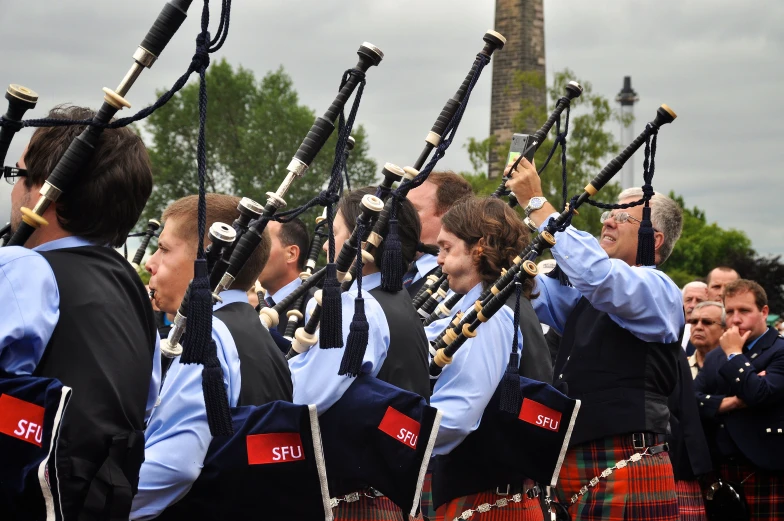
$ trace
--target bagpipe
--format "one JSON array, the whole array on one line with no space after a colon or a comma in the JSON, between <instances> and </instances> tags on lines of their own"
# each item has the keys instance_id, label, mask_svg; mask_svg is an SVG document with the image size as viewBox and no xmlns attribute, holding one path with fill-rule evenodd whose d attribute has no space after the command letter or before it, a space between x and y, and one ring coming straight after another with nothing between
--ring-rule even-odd
<instances>
[{"instance_id":1,"label":"bagpipe","mask_svg":"<svg viewBox=\"0 0 784 521\"><path fill-rule=\"evenodd\" d=\"M34 108L38 99L38 94L24 86L14 84L10 84L6 92L5 97L8 102L7 112L0 117L0 164L5 164L6 155L15 134L23 128L22 117L29 110Z\"/></svg>"},{"instance_id":2,"label":"bagpipe","mask_svg":"<svg viewBox=\"0 0 784 521\"><path fill-rule=\"evenodd\" d=\"M134 269L138 270L147 248L151 239L160 226L160 222L155 219L149 219L147 229L143 234L140 244L135 253L131 263Z\"/></svg>"},{"instance_id":3,"label":"bagpipe","mask_svg":"<svg viewBox=\"0 0 784 521\"><path fill-rule=\"evenodd\" d=\"M515 334L507 368L477 428L451 454L437 458L433 481L434 507L457 497L495 486L499 482L511 482L525 476L544 484L555 486L581 403L568 397L548 384L530 380L519 375L519 356L517 338ZM657 110L656 118L618 157L612 160L585 188L582 194L573 197L562 213L547 224L547 228L514 260L512 265L466 312L462 318L456 317L436 342L435 353L430 365L430 377L437 377L468 339L476 339L479 326L493 317L516 291L515 324L519 323L522 277L534 278L538 271L533 261L546 248L555 244L554 234L569 225L574 211L604 186L643 143L652 144L655 154L655 137L659 127L674 120L676 115L664 105ZM460 479L455 477L459 468L471 467L470 478ZM646 147L646 183L652 175L648 168L648 147ZM525 448L538 447L534 454ZM481 447L494 447L490 453Z\"/></svg>"},{"instance_id":4,"label":"bagpipe","mask_svg":"<svg viewBox=\"0 0 784 521\"><path fill-rule=\"evenodd\" d=\"M557 218L549 222L545 230L537 236L525 250L513 260L512 266L483 293L472 309L468 311L458 324L445 330L435 347L437 354L431 363L430 370L432 376L437 376L466 339L475 336L475 332L481 323L486 321L505 304L514 289L514 279L525 277L534 278L538 272L537 267L533 260L546 249L555 245L554 234L569 225L572 216L577 209L594 195L619 172L625 162L644 144L657 133L662 125L672 122L677 115L665 105L657 109L656 118L646 126L645 130L616 157L609 162L584 189L583 193L572 198L567 207Z\"/></svg>"},{"instance_id":5,"label":"bagpipe","mask_svg":"<svg viewBox=\"0 0 784 521\"><path fill-rule=\"evenodd\" d=\"M44 183L40 191L40 197L32 210L22 207L22 222L9 241L7 245L24 245L35 230L49 223L42 216L50 205L58 200L62 193L70 189L80 171L91 159L103 130L110 127L119 127L145 117L168 100L160 101L133 117L111 123L114 116L119 110L132 106L124 97L128 92L145 68L151 67L185 19L192 0L173 0L166 4L133 56L133 64L115 90L104 87L104 96L102 105L91 121L87 122L88 126L69 146L65 153ZM63 123L70 124L86 123L69 121ZM44 126L52 123L44 120Z\"/></svg>"},{"instance_id":6,"label":"bagpipe","mask_svg":"<svg viewBox=\"0 0 784 521\"><path fill-rule=\"evenodd\" d=\"M565 87L565 94L557 102L552 112L540 129L535 132L529 140L531 144L520 155L514 165L516 167L522 157L532 157L544 141L554 125L558 124L558 137L552 148L548 158L540 171L544 170L557 147L565 138L565 133L568 129L568 115L572 100L580 97L584 89L576 81L570 81ZM444 284L442 280L431 276L413 299L414 304L423 320L427 320L439 304L445 297L449 289L448 283ZM490 196L497 198L505 196L509 196L509 205L513 207L517 205L516 199L505 186L507 178L503 178L500 185ZM567 111L567 124L564 134L560 134L560 119L563 111Z\"/></svg>"}]
</instances>

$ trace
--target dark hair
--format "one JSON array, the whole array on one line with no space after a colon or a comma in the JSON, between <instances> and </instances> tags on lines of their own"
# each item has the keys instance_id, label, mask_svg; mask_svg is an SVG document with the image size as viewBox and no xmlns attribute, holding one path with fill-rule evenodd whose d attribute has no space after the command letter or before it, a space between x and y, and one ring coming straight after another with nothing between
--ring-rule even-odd
<instances>
[{"instance_id":1,"label":"dark hair","mask_svg":"<svg viewBox=\"0 0 784 521\"><path fill-rule=\"evenodd\" d=\"M530 241L530 234L516 213L501 199L471 197L456 203L441 219L443 228L465 242L467 248L479 244L483 251L474 253L473 262L479 273L485 288L499 277L502 269L508 269L516 256L520 254ZM526 279L523 285L524 294L530 298L534 282L530 279Z\"/></svg>"},{"instance_id":2,"label":"dark hair","mask_svg":"<svg viewBox=\"0 0 784 521\"><path fill-rule=\"evenodd\" d=\"M463 199L473 195L473 189L469 181L462 176L451 171L435 171L430 173L426 181L437 185L436 196L436 214L441 215L447 212L452 205Z\"/></svg>"},{"instance_id":3,"label":"dark hair","mask_svg":"<svg viewBox=\"0 0 784 521\"><path fill-rule=\"evenodd\" d=\"M299 254L297 260L297 267L300 271L304 271L310 244L310 236L304 222L297 217L291 221L286 223L282 223L279 232L279 240L283 246L287 246L296 245L299 249Z\"/></svg>"},{"instance_id":4,"label":"dark hair","mask_svg":"<svg viewBox=\"0 0 784 521\"><path fill-rule=\"evenodd\" d=\"M398 234L402 247L402 272L405 273L416 254L421 232L421 224L417 213L412 203L405 198L398 206L396 213L398 224ZM363 187L344 194L338 203L338 209L341 213L349 230L353 230L356 225L356 221L361 212L361 200L364 195L369 194L374 195L376 187ZM386 242L382 242L379 248L374 251L374 258L376 266L380 268Z\"/></svg>"},{"instance_id":5,"label":"dark hair","mask_svg":"<svg viewBox=\"0 0 784 521\"><path fill-rule=\"evenodd\" d=\"M55 206L58 223L67 232L100 243L118 247L125 243L128 234L137 221L151 193L153 181L149 156L142 139L128 127L114 129L106 129L102 132L90 161L78 174L71 185L59 198ZM27 188L43 185L71 143L87 127L79 126L44 127L36 130L29 143L24 159L28 175L24 182ZM83 107L59 105L50 111L47 118L81 120L92 119L96 112Z\"/></svg>"},{"instance_id":6,"label":"dark hair","mask_svg":"<svg viewBox=\"0 0 784 521\"><path fill-rule=\"evenodd\" d=\"M751 292L754 296L755 304L760 311L761 309L768 304L767 294L763 288L757 282L746 279L738 279L725 285L722 292L722 301L725 301L727 297L733 297L740 293Z\"/></svg>"},{"instance_id":7,"label":"dark hair","mask_svg":"<svg viewBox=\"0 0 784 521\"><path fill-rule=\"evenodd\" d=\"M172 218L177 219L180 226L178 231L181 238L191 243L196 249L196 238L198 231L198 195L191 195L177 200L167 207L162 216L165 226L165 221ZM208 237L209 227L216 222L220 222L230 225L239 215L238 205L241 198L222 194L206 193L207 211L207 223L203 240L205 244L209 241ZM233 289L241 289L246 292L252 287L263 269L269 257L271 246L270 234L265 231L261 242L240 271L232 285Z\"/></svg>"}]
</instances>

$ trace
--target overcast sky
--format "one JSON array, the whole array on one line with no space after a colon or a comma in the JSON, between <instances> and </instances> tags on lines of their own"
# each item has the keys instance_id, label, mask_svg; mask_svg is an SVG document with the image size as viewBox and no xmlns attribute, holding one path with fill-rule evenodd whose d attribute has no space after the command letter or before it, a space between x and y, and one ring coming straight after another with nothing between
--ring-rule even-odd
<instances>
[{"instance_id":1,"label":"overcast sky","mask_svg":"<svg viewBox=\"0 0 784 521\"><path fill-rule=\"evenodd\" d=\"M570 67L579 78L593 82L595 92L614 99L625 75L631 75L640 99L636 106L637 134L662 102L669 104L680 117L660 132L655 188L665 192L671 189L684 196L688 205L705 209L709 220L747 232L760 253L784 253L784 231L781 222L784 105L780 91L784 78L784 1L762 0L746 3L724 0L609 1L571 2L544 0L547 74ZM258 77L282 64L291 76L302 102L321 114L333 98L342 72L356 63L356 48L365 40L377 45L386 55L380 66L370 70L358 118L368 131L372 156L381 164L388 161L404 166L412 163L422 149L423 139L446 100L453 94L482 46L482 33L494 24L493 0L377 0L371 1L295 0L271 2L235 1L229 39L218 55L254 71ZM0 0L0 34L4 34L0 73L0 86L18 82L40 93L39 107L27 117L40 117L55 104L69 102L97 107L102 99L101 87L115 88L131 63L131 56L161 8L163 0L47 0L35 2ZM144 72L127 96L135 111L155 100L154 90L170 86L188 65L199 24L201 3L195 0L188 19L153 68ZM456 170L471 169L463 144L468 136L484 138L489 132L491 70L486 70L475 90L454 144L439 165ZM15 138L5 164L14 164L30 134ZM8 215L8 186L0 187L0 216ZM641 178L642 153L635 157L637 177ZM213 1L213 21L217 21L219 2Z\"/></svg>"}]
</instances>

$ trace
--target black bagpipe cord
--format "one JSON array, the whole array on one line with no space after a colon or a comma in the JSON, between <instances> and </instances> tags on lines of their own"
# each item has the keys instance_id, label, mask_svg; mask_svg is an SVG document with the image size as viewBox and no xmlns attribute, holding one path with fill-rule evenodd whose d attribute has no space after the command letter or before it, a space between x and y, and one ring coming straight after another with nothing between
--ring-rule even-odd
<instances>
[{"instance_id":1,"label":"black bagpipe cord","mask_svg":"<svg viewBox=\"0 0 784 521\"><path fill-rule=\"evenodd\" d=\"M522 285L517 274L514 279L516 295L516 300L514 312L512 350L508 364L501 381L501 392L499 408L503 411L516 415L520 412L522 397L520 388L519 371L520 356L518 352L518 330L520 318L520 302Z\"/></svg>"},{"instance_id":2,"label":"black bagpipe cord","mask_svg":"<svg viewBox=\"0 0 784 521\"><path fill-rule=\"evenodd\" d=\"M381 269L381 289L390 292L396 292L402 290L403 284L404 267L402 265L402 246L398 233L398 225L396 217L396 207L410 190L414 189L424 183L438 162L445 154L453 140L474 87L483 69L489 63L490 58L483 54L479 54L480 61L473 75L462 101L444 131L443 138L436 148L431 159L415 178L402 186L391 192L390 196L394 198L387 235L384 240L385 243Z\"/></svg>"},{"instance_id":3,"label":"black bagpipe cord","mask_svg":"<svg viewBox=\"0 0 784 521\"><path fill-rule=\"evenodd\" d=\"M194 276L190 290L188 314L188 329L183 340L183 352L179 361L184 364L203 364L202 385L208 422L212 436L228 436L234 433L229 407L228 397L224 384L222 369L217 354L217 346L212 337L212 317L213 299L209 282L209 273L202 239L205 235L207 218L206 191L206 138L207 98L206 69L209 64L209 54L217 51L224 44L229 24L230 0L223 1L219 34L212 42L208 31L209 19L208 0L205 0L201 20L201 32L197 38L197 47L194 62L198 56L200 81L199 90L199 131L197 145L197 160L199 180L197 258L194 264Z\"/></svg>"},{"instance_id":4,"label":"black bagpipe cord","mask_svg":"<svg viewBox=\"0 0 784 521\"><path fill-rule=\"evenodd\" d=\"M292 220L309 209L317 205L326 207L327 211L328 241L326 270L322 288L322 310L319 343L320 348L338 348L343 346L342 316L342 305L340 283L337 279L337 269L335 261L335 247L333 225L335 210L334 205L338 202L343 189L343 174L347 157L345 151L356 117L366 81L363 73L354 69L349 69L344 74L339 88L343 87L351 74L358 74L362 75L356 90L355 98L347 120L341 111L339 118L339 131L335 151L335 157L327 188L303 206L286 212L278 213L275 217L276 221L284 223Z\"/></svg>"},{"instance_id":5,"label":"black bagpipe cord","mask_svg":"<svg viewBox=\"0 0 784 521\"><path fill-rule=\"evenodd\" d=\"M356 263L357 269L357 296L355 300L355 308L346 345L339 369L338 375L347 375L354 378L359 375L369 339L369 325L365 313L364 300L362 296L362 273L363 267L362 248L358 246ZM363 237L365 228L367 224L361 215L357 221L358 237Z\"/></svg>"}]
</instances>

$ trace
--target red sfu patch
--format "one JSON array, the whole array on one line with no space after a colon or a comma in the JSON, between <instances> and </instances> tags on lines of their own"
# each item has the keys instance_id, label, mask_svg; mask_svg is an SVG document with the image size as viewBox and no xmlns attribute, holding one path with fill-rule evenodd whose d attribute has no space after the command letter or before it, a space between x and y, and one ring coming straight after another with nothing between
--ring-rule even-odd
<instances>
[{"instance_id":1,"label":"red sfu patch","mask_svg":"<svg viewBox=\"0 0 784 521\"><path fill-rule=\"evenodd\" d=\"M383 432L409 447L416 450L420 428L420 423L393 408L389 406L378 428Z\"/></svg>"},{"instance_id":2,"label":"red sfu patch","mask_svg":"<svg viewBox=\"0 0 784 521\"><path fill-rule=\"evenodd\" d=\"M253 465L291 462L305 459L301 438L299 433L271 433L269 434L262 434L248 435L246 439L248 459L248 464Z\"/></svg>"},{"instance_id":3,"label":"red sfu patch","mask_svg":"<svg viewBox=\"0 0 784 521\"><path fill-rule=\"evenodd\" d=\"M44 408L35 404L27 402L6 394L0 395L0 432L7 435L38 446L42 447L42 435L45 410Z\"/></svg>"},{"instance_id":4,"label":"red sfu patch","mask_svg":"<svg viewBox=\"0 0 784 521\"><path fill-rule=\"evenodd\" d=\"M520 412L519 419L528 423L556 432L560 429L561 413L542 404L531 399L524 398Z\"/></svg>"}]
</instances>

